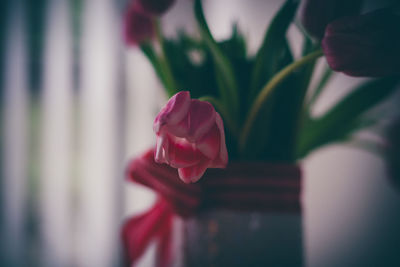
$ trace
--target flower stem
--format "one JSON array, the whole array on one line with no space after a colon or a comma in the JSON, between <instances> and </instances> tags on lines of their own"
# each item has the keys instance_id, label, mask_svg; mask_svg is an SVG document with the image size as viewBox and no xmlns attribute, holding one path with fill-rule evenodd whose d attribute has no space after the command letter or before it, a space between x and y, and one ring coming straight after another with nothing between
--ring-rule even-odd
<instances>
[{"instance_id":1,"label":"flower stem","mask_svg":"<svg viewBox=\"0 0 400 267\"><path fill-rule=\"evenodd\" d=\"M249 112L246 120L244 126L242 133L239 140L239 146L242 151L244 150L250 131L259 112L262 107L270 95L276 87L295 71L311 62L319 57L321 57L323 54L322 50L318 50L309 54L287 66L280 71L270 80L266 84L256 98Z\"/></svg>"},{"instance_id":2,"label":"flower stem","mask_svg":"<svg viewBox=\"0 0 400 267\"><path fill-rule=\"evenodd\" d=\"M171 70L171 66L168 59L165 47L165 43L164 38L162 34L160 22L157 18L155 21L155 27L156 39L160 45L161 51L159 58L159 63L160 71L164 78L165 85L167 92L170 97L176 93L178 92L178 90L175 79L174 80L173 74Z\"/></svg>"}]
</instances>

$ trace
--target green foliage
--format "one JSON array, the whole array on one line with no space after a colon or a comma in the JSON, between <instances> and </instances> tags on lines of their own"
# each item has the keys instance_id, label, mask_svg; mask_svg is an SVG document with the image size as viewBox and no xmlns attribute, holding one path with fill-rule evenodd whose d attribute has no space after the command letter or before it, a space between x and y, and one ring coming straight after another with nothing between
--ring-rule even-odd
<instances>
[{"instance_id":1,"label":"green foliage","mask_svg":"<svg viewBox=\"0 0 400 267\"><path fill-rule=\"evenodd\" d=\"M197 98L205 95L218 96L216 80L214 74L214 65L210 53L204 48L204 44L192 39L181 32L177 40L167 40L165 43L166 53L169 58L173 58L175 60L171 60L171 65L172 71L178 85L179 90L187 90L191 92L192 97ZM192 58L197 57L198 62Z\"/></svg>"},{"instance_id":2,"label":"green foliage","mask_svg":"<svg viewBox=\"0 0 400 267\"><path fill-rule=\"evenodd\" d=\"M334 142L343 141L356 131L370 126L375 121L365 120L365 113L384 100L395 90L400 78L398 77L388 77L370 81L365 83L358 87L352 92L340 101L325 114L321 117L316 119L308 118L304 124L298 145L297 156L302 157L306 155L311 151L321 146Z\"/></svg>"},{"instance_id":3,"label":"green foliage","mask_svg":"<svg viewBox=\"0 0 400 267\"><path fill-rule=\"evenodd\" d=\"M238 113L238 103L239 99L238 94L237 84L233 69L232 64L227 57L224 52L217 43L214 39L212 35L206 22L202 7L201 0L195 0L194 9L195 15L198 25L200 33L204 41L211 53L213 57L215 63L215 67L218 84L219 89L222 102L229 106L229 110L236 116Z\"/></svg>"},{"instance_id":4,"label":"green foliage","mask_svg":"<svg viewBox=\"0 0 400 267\"><path fill-rule=\"evenodd\" d=\"M271 22L256 56L252 57L247 56L246 42L238 27L234 23L231 38L219 42L213 38L204 16L200 0L195 0L194 13L199 27L200 37L196 39L183 32L179 33L177 38L171 39L159 38L162 52L158 54L150 43L140 45L142 50L152 63L157 74L171 96L174 92L169 89L171 78L174 82L175 91L188 90L193 98L198 98L211 102L224 119L226 131L226 140L230 159L279 161L284 162L293 162L305 156L314 149L332 142L342 141L356 131L367 127L376 122L376 120L365 119L365 114L372 108L383 101L395 88L399 78L386 78L371 81L358 88L339 102L333 108L320 118L310 118L308 109L317 99L326 86L332 73L329 68L321 77L310 100L306 103L305 98L314 70L317 58L322 55L319 45L315 43L304 33L302 59L295 59L286 36L289 27L293 21L299 1L288 0L284 3ZM164 70L167 65L168 73Z\"/></svg>"},{"instance_id":5,"label":"green foliage","mask_svg":"<svg viewBox=\"0 0 400 267\"><path fill-rule=\"evenodd\" d=\"M255 59L255 65L253 70L250 88L249 101L252 102L254 98L262 87L274 74L292 61L293 59L290 53L286 37L286 33L289 26L292 21L298 6L298 1L288 0L285 3L273 19L266 33L261 46L259 49Z\"/></svg>"}]
</instances>

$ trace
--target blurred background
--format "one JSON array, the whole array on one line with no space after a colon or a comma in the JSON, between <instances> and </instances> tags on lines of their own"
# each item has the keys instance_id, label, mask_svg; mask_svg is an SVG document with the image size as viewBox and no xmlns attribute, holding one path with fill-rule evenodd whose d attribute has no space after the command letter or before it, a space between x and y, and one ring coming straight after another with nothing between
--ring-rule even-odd
<instances>
[{"instance_id":1,"label":"blurred background","mask_svg":"<svg viewBox=\"0 0 400 267\"><path fill-rule=\"evenodd\" d=\"M2 0L0 4L1 170L0 183L0 266L120 266L122 261L119 239L119 230L124 218L150 207L156 196L149 190L124 182L124 169L129 160L155 143L152 128L153 118L166 99L162 89L145 57L134 47L124 47L121 36L122 15L127 0ZM400 192L389 183L384 162L378 157L355 147L338 144L315 151L302 162L304 174L303 208L305 261L307 266L400 266ZM249 42L249 53L254 54L273 15L282 4L282 0L259 1L232 0L204 1L205 11L211 30L217 39L229 37L232 22L236 21ZM196 32L191 0L179 0L162 19L165 33L173 37L178 28ZM362 80L337 74L319 100L314 113L320 114ZM300 50L300 32L293 26L288 35L297 56ZM394 114L399 114L400 93L391 97L386 106ZM366 10L386 5L389 1L367 1ZM141 266L152 266L152 250L141 261Z\"/></svg>"}]
</instances>

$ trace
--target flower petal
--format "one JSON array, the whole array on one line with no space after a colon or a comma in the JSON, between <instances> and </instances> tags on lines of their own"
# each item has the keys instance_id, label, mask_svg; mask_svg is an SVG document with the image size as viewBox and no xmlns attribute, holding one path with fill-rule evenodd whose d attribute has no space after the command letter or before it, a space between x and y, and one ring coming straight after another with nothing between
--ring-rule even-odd
<instances>
[{"instance_id":1,"label":"flower petal","mask_svg":"<svg viewBox=\"0 0 400 267\"><path fill-rule=\"evenodd\" d=\"M400 47L400 29L398 26L400 23L400 16L393 14L390 9L382 9L358 16L346 17L338 19L329 24L326 29L324 38L321 43L327 62L333 70L342 72L350 76L363 77L380 77L400 74L400 53L398 48Z\"/></svg>"},{"instance_id":2,"label":"flower petal","mask_svg":"<svg viewBox=\"0 0 400 267\"><path fill-rule=\"evenodd\" d=\"M358 14L362 6L363 0L302 0L299 9L299 19L303 26L308 32L312 36L315 38L320 39L324 36L325 27L332 21L338 18L348 16L354 15Z\"/></svg>"},{"instance_id":3,"label":"flower petal","mask_svg":"<svg viewBox=\"0 0 400 267\"><path fill-rule=\"evenodd\" d=\"M165 125L165 130L169 133L174 135L178 137L186 137L189 131L189 116L185 116L178 124L169 124Z\"/></svg>"},{"instance_id":4,"label":"flower petal","mask_svg":"<svg viewBox=\"0 0 400 267\"><path fill-rule=\"evenodd\" d=\"M220 149L221 136L220 133L218 126L214 124L208 133L205 134L196 144L196 146L200 152L204 154L207 157L212 160L216 158L218 156Z\"/></svg>"},{"instance_id":5,"label":"flower petal","mask_svg":"<svg viewBox=\"0 0 400 267\"><path fill-rule=\"evenodd\" d=\"M158 163L169 163L168 155L167 151L168 151L169 144L169 140L166 134L164 133L157 137L156 142L156 147L154 155L155 161Z\"/></svg>"},{"instance_id":6,"label":"flower petal","mask_svg":"<svg viewBox=\"0 0 400 267\"><path fill-rule=\"evenodd\" d=\"M190 93L187 91L180 91L172 97L170 99L164 107L160 112L155 119L154 123L153 128L156 134L160 132L162 127L165 125L176 125L182 121L188 114L189 109L191 104Z\"/></svg>"},{"instance_id":7,"label":"flower petal","mask_svg":"<svg viewBox=\"0 0 400 267\"><path fill-rule=\"evenodd\" d=\"M168 153L169 163L172 167L176 168L187 167L192 166L198 163L204 157L196 148L194 144L190 143L184 138L178 138L173 136L169 136L169 146Z\"/></svg>"},{"instance_id":8,"label":"flower petal","mask_svg":"<svg viewBox=\"0 0 400 267\"><path fill-rule=\"evenodd\" d=\"M192 99L189 112L189 132L187 138L190 142L194 142L198 140L205 134L209 131L215 122L215 116L216 112L213 106L209 102L197 100L198 99Z\"/></svg>"},{"instance_id":9,"label":"flower petal","mask_svg":"<svg viewBox=\"0 0 400 267\"><path fill-rule=\"evenodd\" d=\"M199 180L203 175L207 168L209 168L211 163L211 160L203 160L196 165L184 168L179 168L178 171L179 176L183 182L188 183L193 183Z\"/></svg>"}]
</instances>

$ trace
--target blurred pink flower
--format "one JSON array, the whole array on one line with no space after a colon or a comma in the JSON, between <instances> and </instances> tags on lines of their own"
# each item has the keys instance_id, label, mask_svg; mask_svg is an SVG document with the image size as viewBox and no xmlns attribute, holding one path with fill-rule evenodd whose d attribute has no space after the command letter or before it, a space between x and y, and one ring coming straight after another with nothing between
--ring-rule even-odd
<instances>
[{"instance_id":1,"label":"blurred pink flower","mask_svg":"<svg viewBox=\"0 0 400 267\"><path fill-rule=\"evenodd\" d=\"M151 16L143 12L139 9L138 5L133 4L127 9L125 14L123 23L124 29L124 33L123 31L125 41L127 45L138 45L143 42L151 39L154 35L155 31L155 27L154 22Z\"/></svg>"},{"instance_id":2,"label":"blurred pink flower","mask_svg":"<svg viewBox=\"0 0 400 267\"><path fill-rule=\"evenodd\" d=\"M325 29L328 24L332 21L336 19L344 16L355 15L359 13L363 0L303 0L299 12L299 18L303 26L307 31L310 35L318 39L322 39L324 35Z\"/></svg>"},{"instance_id":3,"label":"blurred pink flower","mask_svg":"<svg viewBox=\"0 0 400 267\"><path fill-rule=\"evenodd\" d=\"M153 15L159 16L166 12L173 4L176 0L138 0L136 1L140 9L141 10L145 13Z\"/></svg>"},{"instance_id":4,"label":"blurred pink flower","mask_svg":"<svg viewBox=\"0 0 400 267\"><path fill-rule=\"evenodd\" d=\"M333 70L342 72L351 76L362 76L377 77L391 75L400 74L400 16L394 14L389 9L385 9L372 12L364 15L342 18L335 21L328 25L326 29L324 38L322 41L322 47L329 65Z\"/></svg>"},{"instance_id":5,"label":"blurred pink flower","mask_svg":"<svg viewBox=\"0 0 400 267\"><path fill-rule=\"evenodd\" d=\"M195 182L201 178L207 168L223 168L227 165L228 159L228 155L225 142L225 136L223 122L220 116L209 102L191 99L189 91L181 91L173 96L157 116L154 122L154 130L157 135L157 140L155 154L155 161L159 163L166 163L172 167L178 168L179 177L186 183Z\"/></svg>"}]
</instances>

